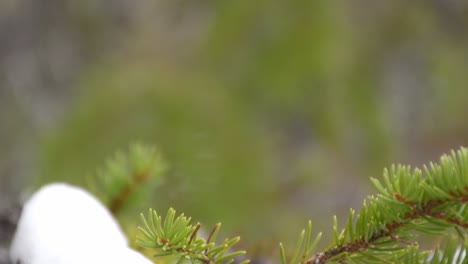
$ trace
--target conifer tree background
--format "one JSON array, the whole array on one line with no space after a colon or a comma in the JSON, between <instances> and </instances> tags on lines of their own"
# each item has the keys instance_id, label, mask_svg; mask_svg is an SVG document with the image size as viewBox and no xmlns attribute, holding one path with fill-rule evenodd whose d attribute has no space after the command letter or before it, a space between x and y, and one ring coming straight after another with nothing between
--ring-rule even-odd
<instances>
[{"instance_id":1,"label":"conifer tree background","mask_svg":"<svg viewBox=\"0 0 468 264\"><path fill-rule=\"evenodd\" d=\"M138 2L127 0L109 1L8 0L0 2L0 248L7 246L12 214L20 192L50 181L64 181L84 185L117 150L124 150L134 142L156 146L167 163L164 180L157 185L151 203L123 213L125 222L151 207L163 212L172 207L210 226L221 220L226 237L242 236L242 247L262 259L276 254L277 242L294 243L306 219L313 219L314 230L331 230L333 214L344 221L350 207L357 208L372 188L368 177L380 177L382 168L394 163L420 165L437 159L441 154L468 144L467 102L468 32L468 4L463 1L373 1L369 0L335 1L280 0L276 1L198 1L166 0Z\"/></svg>"}]
</instances>

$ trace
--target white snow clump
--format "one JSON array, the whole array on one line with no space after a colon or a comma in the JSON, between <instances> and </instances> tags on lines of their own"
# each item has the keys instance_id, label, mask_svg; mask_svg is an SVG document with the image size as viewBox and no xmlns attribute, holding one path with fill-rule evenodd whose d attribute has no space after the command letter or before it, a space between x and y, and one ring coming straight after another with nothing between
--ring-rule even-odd
<instances>
[{"instance_id":1,"label":"white snow clump","mask_svg":"<svg viewBox=\"0 0 468 264\"><path fill-rule=\"evenodd\" d=\"M116 221L108 210L94 197L84 189L61 183L54 183L44 186L39 190L25 203L10 250L10 258L14 264L100 264L106 263L119 264L150 264L153 263L139 253L128 247L128 242Z\"/></svg>"}]
</instances>

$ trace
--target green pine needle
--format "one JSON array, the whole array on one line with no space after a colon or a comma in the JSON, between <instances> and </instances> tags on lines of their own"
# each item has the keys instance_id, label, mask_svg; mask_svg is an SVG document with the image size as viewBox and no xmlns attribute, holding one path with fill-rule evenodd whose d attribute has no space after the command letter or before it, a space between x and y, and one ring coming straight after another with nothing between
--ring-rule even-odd
<instances>
[{"instance_id":1,"label":"green pine needle","mask_svg":"<svg viewBox=\"0 0 468 264\"><path fill-rule=\"evenodd\" d=\"M201 224L193 225L189 223L191 219L182 214L176 217L176 211L170 207L163 221L160 215L153 209L149 209L147 218L141 213L141 218L143 223L143 227L138 227L142 236L137 237L137 242L140 246L151 249L159 249L163 251L158 253L153 256L158 257L172 255L179 257L178 263L182 264L185 260L189 260L195 264L224 264L233 263L236 258L247 253L244 251L232 251L232 249L240 240L239 236L225 241L223 244L216 246L214 242L218 233L220 228L220 224L215 225L207 241L206 239L196 237ZM248 260L243 260L244 264L248 263Z\"/></svg>"}]
</instances>

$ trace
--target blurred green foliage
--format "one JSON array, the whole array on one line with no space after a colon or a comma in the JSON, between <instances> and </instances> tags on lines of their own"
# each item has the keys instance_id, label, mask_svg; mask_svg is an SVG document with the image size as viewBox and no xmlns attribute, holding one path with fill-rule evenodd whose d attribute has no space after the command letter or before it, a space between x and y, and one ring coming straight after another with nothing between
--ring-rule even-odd
<instances>
[{"instance_id":1,"label":"blurred green foliage","mask_svg":"<svg viewBox=\"0 0 468 264\"><path fill-rule=\"evenodd\" d=\"M79 78L77 98L57 128L44 135L40 151L40 182L64 180L79 184L117 150L139 141L157 145L170 166L165 181L149 205L161 211L173 207L210 225L220 220L228 230L247 236L247 241L257 240L261 237L284 238L284 225L300 226L306 218L312 218L320 231L322 222L329 222L333 211L347 212L353 201L360 201L367 177L378 174L384 165L402 160L418 160L401 152L438 156L440 148L447 149L467 142L466 104L467 20L466 14L423 1L380 3L369 1L202 1L191 4L184 1L163 1L167 17L196 17L169 23L169 31L157 30L157 18L144 16L152 13L151 6L129 25L128 34L117 42L107 43L98 60L93 62ZM89 30L89 37L96 41L94 31L106 32L109 23L81 5L74 21ZM192 32L179 38L170 33L171 25ZM443 12L454 12L453 23Z\"/></svg>"}]
</instances>

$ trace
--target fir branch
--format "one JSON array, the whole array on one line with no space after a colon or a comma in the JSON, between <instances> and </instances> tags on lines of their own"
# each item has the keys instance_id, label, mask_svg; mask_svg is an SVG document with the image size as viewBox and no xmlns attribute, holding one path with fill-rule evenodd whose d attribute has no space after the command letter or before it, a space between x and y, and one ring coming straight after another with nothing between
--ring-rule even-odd
<instances>
[{"instance_id":1,"label":"fir branch","mask_svg":"<svg viewBox=\"0 0 468 264\"><path fill-rule=\"evenodd\" d=\"M237 251L231 252L231 248L239 242L240 238L236 237L231 239L227 239L220 245L215 244L216 237L220 228L220 223L216 224L212 230L207 240L196 237L201 226L199 223L194 226L190 224L191 218L187 218L182 214L175 218L176 211L170 208L163 222L162 218L155 210L149 209L147 218L141 213L141 217L144 227L139 227L142 237L137 237L137 242L140 246L161 251L153 257L172 255L179 257L178 263L182 263L186 260L190 260L194 264L218 264L225 263L229 264L233 263L235 258L245 254L245 251ZM244 260L239 264L247 264L250 260Z\"/></svg>"},{"instance_id":2,"label":"fir branch","mask_svg":"<svg viewBox=\"0 0 468 264\"><path fill-rule=\"evenodd\" d=\"M349 254L358 251L363 251L375 246L378 240L386 238L393 240L401 244L414 245L414 243L411 243L401 240L397 234L399 229L411 223L413 220L425 218L429 221L430 218L440 219L445 221L450 224L454 224L466 229L468 227L468 223L464 220L453 217L446 218L444 212L435 211L434 209L445 204L451 203L454 201L458 201L462 203L466 200L466 195L454 196L454 199L440 200L431 200L425 205L418 205L414 202L407 201L404 197L396 193L394 195L395 199L408 205L412 210L406 213L401 219L386 224L375 232L372 235L367 241L363 238L335 247L322 253L318 253L311 259L305 262L308 264L313 264L324 263L331 258L345 252Z\"/></svg>"},{"instance_id":3,"label":"fir branch","mask_svg":"<svg viewBox=\"0 0 468 264\"><path fill-rule=\"evenodd\" d=\"M349 263L394 263L425 263L429 260L427 252L419 252L417 244L411 240L416 236L410 231L414 230L429 234L443 235L450 229L455 229L464 242L468 225L468 211L466 203L468 199L468 152L467 148L462 148L457 152L452 152L450 156L443 155L439 164L430 163L429 167L424 167L424 178L421 170L417 169L412 170L409 166L393 166L388 170L384 170L384 184L375 179L371 179L374 185L379 192L376 196L368 196L368 202L364 201L358 216L354 219L354 210L350 211L346 227L339 233L335 220L332 246L322 252L315 254L307 260L301 262L307 264L322 264L330 262ZM302 231L294 254L290 263L295 264L299 249L304 247L304 255L308 256L311 252L307 248L309 238L304 242L304 231ZM439 256L430 258L430 263L452 263L443 261L450 259L451 251L446 249L440 258L438 250L434 252ZM284 249L280 244L280 252L282 263L286 264ZM468 258L460 253L457 262L453 263L464 263ZM466 244L459 249L466 253L467 247ZM306 233L310 235L310 223Z\"/></svg>"},{"instance_id":4,"label":"fir branch","mask_svg":"<svg viewBox=\"0 0 468 264\"><path fill-rule=\"evenodd\" d=\"M150 195L151 191L161 183L162 179L161 175L166 170L166 166L160 154L154 147L150 147L140 144L131 144L126 154L123 152L117 152L113 158L107 161L106 166L98 171L91 188L109 209L115 215L119 214L126 206L134 205L143 200L144 196Z\"/></svg>"}]
</instances>

